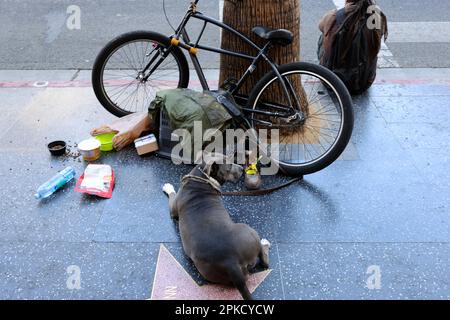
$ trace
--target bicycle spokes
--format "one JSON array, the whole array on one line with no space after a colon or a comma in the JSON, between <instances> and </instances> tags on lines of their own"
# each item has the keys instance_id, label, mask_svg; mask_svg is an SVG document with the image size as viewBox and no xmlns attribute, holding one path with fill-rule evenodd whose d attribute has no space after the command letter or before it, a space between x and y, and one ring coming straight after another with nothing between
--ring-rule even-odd
<instances>
[{"instance_id":1,"label":"bicycle spokes","mask_svg":"<svg viewBox=\"0 0 450 320\"><path fill-rule=\"evenodd\" d=\"M293 72L285 76L298 100L300 111L304 115L304 119L287 118L270 116L263 114L253 114L254 125L259 128L279 129L279 139L278 148L280 161L295 164L306 164L322 157L329 151L338 139L342 124L342 107L333 89L319 77L299 72ZM274 79L271 84L267 86L261 94L261 98L257 103L258 110L264 110L273 112L280 109L289 108L288 100L278 95L280 91L279 79ZM266 127L261 121L272 124Z\"/></svg>"},{"instance_id":2,"label":"bicycle spokes","mask_svg":"<svg viewBox=\"0 0 450 320\"><path fill-rule=\"evenodd\" d=\"M103 72L103 84L105 92L111 102L118 106L122 109L131 112L137 112L146 110L158 91L178 86L179 76L179 71L177 66L177 62L173 56L165 54L164 47L160 44L147 40L138 40L126 44L120 47L114 52L110 56L105 64Z\"/></svg>"}]
</instances>

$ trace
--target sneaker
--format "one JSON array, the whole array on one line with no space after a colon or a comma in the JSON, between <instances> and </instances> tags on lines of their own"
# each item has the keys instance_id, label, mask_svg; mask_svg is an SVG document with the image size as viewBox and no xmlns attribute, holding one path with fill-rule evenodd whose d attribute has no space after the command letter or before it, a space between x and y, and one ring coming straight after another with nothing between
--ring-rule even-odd
<instances>
[{"instance_id":1,"label":"sneaker","mask_svg":"<svg viewBox=\"0 0 450 320\"><path fill-rule=\"evenodd\" d=\"M252 190L257 190L261 188L262 183L262 179L256 164L250 164L245 170L245 185L247 189Z\"/></svg>"}]
</instances>

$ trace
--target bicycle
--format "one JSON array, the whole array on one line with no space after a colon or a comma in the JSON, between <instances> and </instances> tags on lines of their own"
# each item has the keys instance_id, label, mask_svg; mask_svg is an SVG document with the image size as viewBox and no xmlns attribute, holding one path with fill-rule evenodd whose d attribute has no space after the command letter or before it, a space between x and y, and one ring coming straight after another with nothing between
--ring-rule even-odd
<instances>
[{"instance_id":1,"label":"bicycle","mask_svg":"<svg viewBox=\"0 0 450 320\"><path fill-rule=\"evenodd\" d=\"M218 20L200 13L197 7L199 0L194 0L174 33L168 37L152 31L137 31L126 33L109 42L99 54L95 62L92 75L93 88L100 103L110 112L119 117L135 112L146 110L159 90L171 88L187 88L189 83L189 69L187 60L182 49L188 52L203 89L210 90L196 53L201 50L234 56L251 61L251 65L237 81L227 83L225 90L241 104L241 109L232 116L244 118L248 127L276 129L280 130L278 166L287 174L296 176L310 174L321 170L333 163L342 154L348 143L352 134L354 118L351 96L342 81L332 72L321 66L303 62L295 62L279 66L272 61L268 55L269 50L275 46L288 46L294 41L292 33L283 29L274 30L263 27L254 27L253 32L267 42L263 47L257 45L245 35ZM254 56L202 45L200 43L208 23L230 32L259 52ZM265 61L272 70L259 80L248 97L239 94L240 88L261 61ZM203 27L195 43L191 42L185 27L192 18L203 21ZM272 101L269 94L275 90L282 93L283 97L278 96L277 101Z\"/></svg>"}]
</instances>

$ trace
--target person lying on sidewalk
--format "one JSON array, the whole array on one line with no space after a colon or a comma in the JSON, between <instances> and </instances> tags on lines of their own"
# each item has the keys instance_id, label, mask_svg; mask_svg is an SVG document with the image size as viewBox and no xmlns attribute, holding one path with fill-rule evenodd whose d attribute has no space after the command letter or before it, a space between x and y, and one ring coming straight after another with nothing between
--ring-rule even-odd
<instances>
[{"instance_id":1,"label":"person lying on sidewalk","mask_svg":"<svg viewBox=\"0 0 450 320\"><path fill-rule=\"evenodd\" d=\"M159 114L163 111L167 114L170 123L173 130L179 129L183 129L194 138L185 140L191 142L191 154L194 158L197 154L194 149L195 144L196 145L205 147L210 141L203 141L203 136L194 135L194 128L195 122L200 122L204 134L209 129L223 131L231 127L231 123L232 117L221 104L217 102L216 98L206 92L199 92L187 89L171 89L167 90L159 91L149 107L149 112L143 112L131 114L122 118L118 119L110 124L103 125L90 131L92 136L96 136L104 134L115 133L113 140L113 148L118 151L133 143L137 139L142 136L144 132L155 133L159 131ZM256 164L247 164L245 183L249 189L259 189L261 185L261 177L258 171ZM193 141L199 137L202 141ZM197 159L192 158L192 164ZM181 144L185 139L183 138Z\"/></svg>"},{"instance_id":2,"label":"person lying on sidewalk","mask_svg":"<svg viewBox=\"0 0 450 320\"><path fill-rule=\"evenodd\" d=\"M209 129L224 130L229 128L231 117L224 107L211 95L206 92L199 92L187 89L170 89L157 92L155 99L152 101L147 112L134 113L119 119L110 124L104 125L91 131L91 135L95 136L107 133L117 133L112 142L114 149L118 151L131 144L145 132L149 131L155 133L159 131L159 124L160 112L165 112L169 120L172 130L180 129L184 129L190 133L194 138L194 127L197 122L201 123L201 129L204 133ZM202 146L205 141L197 141L197 145ZM194 145L194 139L190 139L193 148ZM204 138L202 134L199 138Z\"/></svg>"}]
</instances>

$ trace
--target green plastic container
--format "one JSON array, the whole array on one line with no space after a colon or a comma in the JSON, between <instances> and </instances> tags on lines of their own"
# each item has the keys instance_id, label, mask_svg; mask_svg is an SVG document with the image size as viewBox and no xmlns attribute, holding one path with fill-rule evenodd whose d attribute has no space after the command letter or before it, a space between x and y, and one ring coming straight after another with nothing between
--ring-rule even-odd
<instances>
[{"instance_id":1,"label":"green plastic container","mask_svg":"<svg viewBox=\"0 0 450 320\"><path fill-rule=\"evenodd\" d=\"M116 134L114 133L110 133L112 134L105 134L94 137L101 143L100 151L112 151L113 149L113 139Z\"/></svg>"}]
</instances>

